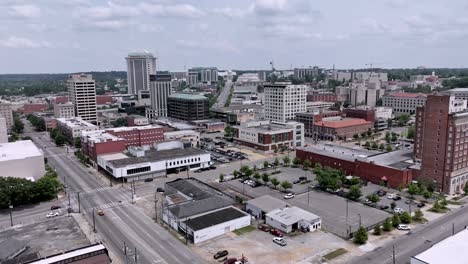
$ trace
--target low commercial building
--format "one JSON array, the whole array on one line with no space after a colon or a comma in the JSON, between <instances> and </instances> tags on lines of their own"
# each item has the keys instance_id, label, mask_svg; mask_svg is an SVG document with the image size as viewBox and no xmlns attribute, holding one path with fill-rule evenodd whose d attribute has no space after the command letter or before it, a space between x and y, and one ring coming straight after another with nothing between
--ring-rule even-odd
<instances>
[{"instance_id":1,"label":"low commercial building","mask_svg":"<svg viewBox=\"0 0 468 264\"><path fill-rule=\"evenodd\" d=\"M42 257L39 259L27 262L24 264L55 264L62 263L85 264L91 264L95 263L104 264L108 264L112 262L109 257L107 248L102 244L94 244L88 246L68 251L58 254L50 256Z\"/></svg>"},{"instance_id":2,"label":"low commercial building","mask_svg":"<svg viewBox=\"0 0 468 264\"><path fill-rule=\"evenodd\" d=\"M336 102L337 100L338 99L336 94L334 93L319 93L313 92L315 93L311 93L307 94L307 101L310 102L320 102L318 101L325 102Z\"/></svg>"},{"instance_id":3,"label":"low commercial building","mask_svg":"<svg viewBox=\"0 0 468 264\"><path fill-rule=\"evenodd\" d=\"M291 121L283 123L266 120L267 121L254 121L243 123L239 126L233 126L233 137L235 142L243 145L267 152L271 152L282 147L291 148L295 148L303 146L305 141L304 130L304 124Z\"/></svg>"},{"instance_id":4,"label":"low commercial building","mask_svg":"<svg viewBox=\"0 0 468 264\"><path fill-rule=\"evenodd\" d=\"M75 116L74 107L73 103L69 102L67 102L65 103L59 104L55 104L54 107L54 114L56 118L72 118Z\"/></svg>"},{"instance_id":5,"label":"low commercial building","mask_svg":"<svg viewBox=\"0 0 468 264\"><path fill-rule=\"evenodd\" d=\"M48 109L49 108L48 104L34 103L27 103L29 104L24 104L23 107L18 110L21 113L26 115L31 114L37 112L42 112Z\"/></svg>"},{"instance_id":6,"label":"low commercial building","mask_svg":"<svg viewBox=\"0 0 468 264\"><path fill-rule=\"evenodd\" d=\"M365 149L344 147L339 145L327 143L329 144L319 144L297 149L296 155L301 161L308 160L313 164L319 163L324 167L328 167L341 170L347 175L354 175L376 184L384 183L388 186L392 188L404 187L411 182L414 174L418 172L414 169L416 165L413 160L412 155L412 150L404 149L391 152L383 153L379 151L370 151Z\"/></svg>"},{"instance_id":7,"label":"low commercial building","mask_svg":"<svg viewBox=\"0 0 468 264\"><path fill-rule=\"evenodd\" d=\"M88 131L82 132L81 137L81 149L84 155L88 156L91 162L94 163L97 161L97 157L100 155L123 152L126 148L126 140L124 139L102 131L103 130L97 131Z\"/></svg>"},{"instance_id":8,"label":"low commercial building","mask_svg":"<svg viewBox=\"0 0 468 264\"><path fill-rule=\"evenodd\" d=\"M67 139L70 143L74 142L74 139L77 138L81 137L81 133L84 131L95 131L99 129L98 126L95 125L89 122L85 121L78 117L74 118L58 118L57 121L57 127Z\"/></svg>"},{"instance_id":9,"label":"low commercial building","mask_svg":"<svg viewBox=\"0 0 468 264\"><path fill-rule=\"evenodd\" d=\"M313 128L315 123L320 122L323 118L332 117L340 117L342 112L338 111L332 111L320 109L314 109L304 113L297 113L296 116L295 121L299 122L304 124L304 132L306 137L312 137L313 135Z\"/></svg>"},{"instance_id":10,"label":"low commercial building","mask_svg":"<svg viewBox=\"0 0 468 264\"><path fill-rule=\"evenodd\" d=\"M294 206L292 207L287 207L276 209L266 214L265 219L265 223L270 226L274 228L278 229L286 233L290 233L302 228L307 229L314 231L321 228L321 218L318 216L302 209Z\"/></svg>"},{"instance_id":11,"label":"low commercial building","mask_svg":"<svg viewBox=\"0 0 468 264\"><path fill-rule=\"evenodd\" d=\"M187 236L190 237L194 244L202 242L212 238L220 236L224 234L251 225L251 217L247 214L231 206L231 207L226 208L196 217L190 218L181 225L185 225L187 232Z\"/></svg>"},{"instance_id":12,"label":"low commercial building","mask_svg":"<svg viewBox=\"0 0 468 264\"><path fill-rule=\"evenodd\" d=\"M240 123L247 122L252 120L261 119L263 116L263 106L259 105L230 105L229 107L219 108L214 108L210 109L210 112L214 118L218 118L227 123L235 125L240 125Z\"/></svg>"},{"instance_id":13,"label":"low commercial building","mask_svg":"<svg viewBox=\"0 0 468 264\"><path fill-rule=\"evenodd\" d=\"M185 94L179 93L177 94L173 94L168 97L168 117L174 118L182 120L201 120L209 118L209 105L208 98L202 95L196 94Z\"/></svg>"},{"instance_id":14,"label":"low commercial building","mask_svg":"<svg viewBox=\"0 0 468 264\"><path fill-rule=\"evenodd\" d=\"M5 177L12 177L23 178L33 180L37 180L45 175L45 164L43 152L30 140L24 140L8 143L0 144L0 167L1 175Z\"/></svg>"},{"instance_id":15,"label":"low commercial building","mask_svg":"<svg viewBox=\"0 0 468 264\"><path fill-rule=\"evenodd\" d=\"M312 137L322 139L326 139L330 140L352 138L354 134L359 134L365 132L369 129L373 128L373 122L367 121L363 119L354 118L330 117L322 119L323 120L313 124L312 131Z\"/></svg>"},{"instance_id":16,"label":"low commercial building","mask_svg":"<svg viewBox=\"0 0 468 264\"><path fill-rule=\"evenodd\" d=\"M266 195L250 200L246 201L246 212L250 214L258 219L262 219L265 220L265 215L273 211L274 210L284 208L290 206L288 203L282 200L273 197L268 195Z\"/></svg>"},{"instance_id":17,"label":"low commercial building","mask_svg":"<svg viewBox=\"0 0 468 264\"><path fill-rule=\"evenodd\" d=\"M146 126L138 126L128 127L110 128L105 130L105 132L121 138L125 139L127 147L132 146L140 146L152 145L156 142L160 142L164 140L164 128L160 126L154 125L150 125Z\"/></svg>"},{"instance_id":18,"label":"low commercial building","mask_svg":"<svg viewBox=\"0 0 468 264\"><path fill-rule=\"evenodd\" d=\"M468 229L464 229L464 230L441 241L433 245L425 251L415 256L411 257L410 264L444 264L448 263L453 264L463 264L467 262L468 256L468 252L466 249L466 241L468 241Z\"/></svg>"},{"instance_id":19,"label":"low commercial building","mask_svg":"<svg viewBox=\"0 0 468 264\"><path fill-rule=\"evenodd\" d=\"M146 126L150 124L148 118L144 116L134 115L130 115L128 116L127 117L127 125L130 126Z\"/></svg>"},{"instance_id":20,"label":"low commercial building","mask_svg":"<svg viewBox=\"0 0 468 264\"><path fill-rule=\"evenodd\" d=\"M399 114L406 114L411 115L416 113L417 107L421 107L425 105L427 99L427 95L418 93L404 93L401 92L397 93L393 93L382 96L382 105L385 107L389 107L393 108L393 112L398 115Z\"/></svg>"},{"instance_id":21,"label":"low commercial building","mask_svg":"<svg viewBox=\"0 0 468 264\"><path fill-rule=\"evenodd\" d=\"M162 213L164 222L179 232L190 241L197 243L212 237L220 235L231 231L236 228L242 227L250 224L250 216L231 207L235 202L233 198L196 179L192 178L184 179L180 178L165 184L165 189Z\"/></svg>"},{"instance_id":22,"label":"low commercial building","mask_svg":"<svg viewBox=\"0 0 468 264\"><path fill-rule=\"evenodd\" d=\"M174 149L159 150L150 149L146 150L140 147L130 147L127 154L119 153L100 155L97 158L97 163L100 168L116 178L125 178L128 182L150 178L165 176L169 173L173 172L177 172L184 170L195 170L201 168L205 168L211 166L211 158L209 153L198 149L182 149L178 148Z\"/></svg>"},{"instance_id":23,"label":"low commercial building","mask_svg":"<svg viewBox=\"0 0 468 264\"><path fill-rule=\"evenodd\" d=\"M192 130L182 130L180 131L165 132L164 135L164 139L167 141L177 140L183 142L189 142L193 148L197 147L199 146L200 138L200 133L196 131Z\"/></svg>"}]
</instances>

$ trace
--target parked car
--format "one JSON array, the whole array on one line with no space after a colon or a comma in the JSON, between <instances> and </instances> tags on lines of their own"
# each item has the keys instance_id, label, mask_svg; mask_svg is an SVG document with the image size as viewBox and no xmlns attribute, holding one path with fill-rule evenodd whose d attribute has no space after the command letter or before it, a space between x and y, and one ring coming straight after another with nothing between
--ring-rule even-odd
<instances>
[{"instance_id":1,"label":"parked car","mask_svg":"<svg viewBox=\"0 0 468 264\"><path fill-rule=\"evenodd\" d=\"M271 234L277 237L283 237L283 233L280 231L276 229L272 229L270 230L270 234Z\"/></svg>"},{"instance_id":2,"label":"parked car","mask_svg":"<svg viewBox=\"0 0 468 264\"><path fill-rule=\"evenodd\" d=\"M60 209L62 207L58 205L52 205L51 207L51 211L52 210Z\"/></svg>"},{"instance_id":3,"label":"parked car","mask_svg":"<svg viewBox=\"0 0 468 264\"><path fill-rule=\"evenodd\" d=\"M364 202L364 204L369 205L373 203L368 199L367 198Z\"/></svg>"},{"instance_id":4,"label":"parked car","mask_svg":"<svg viewBox=\"0 0 468 264\"><path fill-rule=\"evenodd\" d=\"M388 194L387 197L389 199L393 199L398 195L394 194Z\"/></svg>"},{"instance_id":5,"label":"parked car","mask_svg":"<svg viewBox=\"0 0 468 264\"><path fill-rule=\"evenodd\" d=\"M208 168L211 170L215 170L216 168L216 166L212 165Z\"/></svg>"},{"instance_id":6,"label":"parked car","mask_svg":"<svg viewBox=\"0 0 468 264\"><path fill-rule=\"evenodd\" d=\"M263 224L259 226L259 230L266 232L270 232L271 228L268 226Z\"/></svg>"},{"instance_id":7,"label":"parked car","mask_svg":"<svg viewBox=\"0 0 468 264\"><path fill-rule=\"evenodd\" d=\"M49 213L45 216L48 218L51 218L57 216L59 216L59 213L58 212L52 213L53 212Z\"/></svg>"},{"instance_id":8,"label":"parked car","mask_svg":"<svg viewBox=\"0 0 468 264\"><path fill-rule=\"evenodd\" d=\"M152 182L153 180L153 178L148 178L143 181L145 182Z\"/></svg>"},{"instance_id":9,"label":"parked car","mask_svg":"<svg viewBox=\"0 0 468 264\"><path fill-rule=\"evenodd\" d=\"M160 187L159 187L155 190L158 192L164 192L164 189Z\"/></svg>"},{"instance_id":10,"label":"parked car","mask_svg":"<svg viewBox=\"0 0 468 264\"><path fill-rule=\"evenodd\" d=\"M396 201L403 199L401 197L397 195L398 196L396 196L392 199Z\"/></svg>"},{"instance_id":11,"label":"parked car","mask_svg":"<svg viewBox=\"0 0 468 264\"><path fill-rule=\"evenodd\" d=\"M385 196L387 192L383 190L379 190L377 191L376 191L373 193L381 197Z\"/></svg>"},{"instance_id":12,"label":"parked car","mask_svg":"<svg viewBox=\"0 0 468 264\"><path fill-rule=\"evenodd\" d=\"M394 213L399 214L403 213L405 211L401 208L395 208L394 211Z\"/></svg>"},{"instance_id":13,"label":"parked car","mask_svg":"<svg viewBox=\"0 0 468 264\"><path fill-rule=\"evenodd\" d=\"M417 206L419 208L421 208L425 206L427 204L420 202L422 203L418 203Z\"/></svg>"},{"instance_id":14,"label":"parked car","mask_svg":"<svg viewBox=\"0 0 468 264\"><path fill-rule=\"evenodd\" d=\"M216 259L218 259L224 257L228 255L228 251L226 250L221 250L223 251L219 251L215 254L214 254L213 258Z\"/></svg>"},{"instance_id":15,"label":"parked car","mask_svg":"<svg viewBox=\"0 0 468 264\"><path fill-rule=\"evenodd\" d=\"M287 244L285 240L281 237L274 237L273 240L273 242L277 244L282 246L286 246Z\"/></svg>"},{"instance_id":16,"label":"parked car","mask_svg":"<svg viewBox=\"0 0 468 264\"><path fill-rule=\"evenodd\" d=\"M105 214L103 210L97 210L97 212L96 213L100 216L104 216Z\"/></svg>"},{"instance_id":17,"label":"parked car","mask_svg":"<svg viewBox=\"0 0 468 264\"><path fill-rule=\"evenodd\" d=\"M295 197L295 194L293 193L287 193L284 197L284 199L291 199Z\"/></svg>"},{"instance_id":18,"label":"parked car","mask_svg":"<svg viewBox=\"0 0 468 264\"><path fill-rule=\"evenodd\" d=\"M301 182L301 181L302 180L298 179L294 181L293 180L293 184L297 184Z\"/></svg>"},{"instance_id":19,"label":"parked car","mask_svg":"<svg viewBox=\"0 0 468 264\"><path fill-rule=\"evenodd\" d=\"M381 205L380 204L379 209L384 210L388 209L390 207L387 205Z\"/></svg>"},{"instance_id":20,"label":"parked car","mask_svg":"<svg viewBox=\"0 0 468 264\"><path fill-rule=\"evenodd\" d=\"M408 231L412 229L407 225L401 224L400 223L397 227L398 230L404 230Z\"/></svg>"},{"instance_id":21,"label":"parked car","mask_svg":"<svg viewBox=\"0 0 468 264\"><path fill-rule=\"evenodd\" d=\"M227 259L224 263L225 264L233 264L238 260L235 258L231 258Z\"/></svg>"}]
</instances>

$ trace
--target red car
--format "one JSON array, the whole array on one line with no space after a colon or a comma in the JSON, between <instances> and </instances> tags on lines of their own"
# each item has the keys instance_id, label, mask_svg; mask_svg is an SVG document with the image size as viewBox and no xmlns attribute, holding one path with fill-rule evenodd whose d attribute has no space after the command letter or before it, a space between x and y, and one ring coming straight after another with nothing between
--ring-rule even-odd
<instances>
[{"instance_id":1,"label":"red car","mask_svg":"<svg viewBox=\"0 0 468 264\"><path fill-rule=\"evenodd\" d=\"M262 224L259 228L259 230L266 232L270 232L271 228L269 226Z\"/></svg>"},{"instance_id":2,"label":"red car","mask_svg":"<svg viewBox=\"0 0 468 264\"><path fill-rule=\"evenodd\" d=\"M227 259L224 263L225 264L233 264L238 260L235 258L231 258Z\"/></svg>"},{"instance_id":3,"label":"red car","mask_svg":"<svg viewBox=\"0 0 468 264\"><path fill-rule=\"evenodd\" d=\"M271 229L270 233L275 236L278 237L283 237L283 236L282 232L276 229Z\"/></svg>"}]
</instances>

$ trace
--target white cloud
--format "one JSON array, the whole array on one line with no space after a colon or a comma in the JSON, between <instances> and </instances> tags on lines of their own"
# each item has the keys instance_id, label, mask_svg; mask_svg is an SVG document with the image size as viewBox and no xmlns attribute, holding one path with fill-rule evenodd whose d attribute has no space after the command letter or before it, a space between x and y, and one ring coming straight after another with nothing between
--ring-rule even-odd
<instances>
[{"instance_id":1,"label":"white cloud","mask_svg":"<svg viewBox=\"0 0 468 264\"><path fill-rule=\"evenodd\" d=\"M173 17L192 18L200 18L206 14L201 10L192 5L188 4L163 5L162 4L141 3L139 8L146 13L150 15Z\"/></svg>"},{"instance_id":2,"label":"white cloud","mask_svg":"<svg viewBox=\"0 0 468 264\"><path fill-rule=\"evenodd\" d=\"M23 5L14 5L10 7L9 14L14 17L19 18L31 19L40 17L41 15L41 9L38 7L34 5L29 4L25 4Z\"/></svg>"},{"instance_id":3,"label":"white cloud","mask_svg":"<svg viewBox=\"0 0 468 264\"><path fill-rule=\"evenodd\" d=\"M129 24L129 22L124 20L114 20L110 19L112 20L103 20L95 21L87 25L89 26L93 26L98 29L105 30L118 30L127 27Z\"/></svg>"},{"instance_id":4,"label":"white cloud","mask_svg":"<svg viewBox=\"0 0 468 264\"><path fill-rule=\"evenodd\" d=\"M181 39L183 40L177 40L176 42L178 46L186 48L208 49L223 51L230 52L239 52L239 49L230 43L223 40L205 40L201 41L189 40Z\"/></svg>"},{"instance_id":5,"label":"white cloud","mask_svg":"<svg viewBox=\"0 0 468 264\"><path fill-rule=\"evenodd\" d=\"M249 14L250 13L249 10L246 10L238 8L232 8L229 6L221 8L216 8L212 9L213 14L217 14L231 18L242 18Z\"/></svg>"},{"instance_id":6,"label":"white cloud","mask_svg":"<svg viewBox=\"0 0 468 264\"><path fill-rule=\"evenodd\" d=\"M154 33L161 32L163 31L163 27L159 25L147 24L141 24L137 26L137 28L140 32L147 33Z\"/></svg>"},{"instance_id":7,"label":"white cloud","mask_svg":"<svg viewBox=\"0 0 468 264\"><path fill-rule=\"evenodd\" d=\"M3 40L0 42L0 46L7 48L49 48L53 46L48 42L46 41L34 41L30 39L20 37L12 36L7 39Z\"/></svg>"}]
</instances>

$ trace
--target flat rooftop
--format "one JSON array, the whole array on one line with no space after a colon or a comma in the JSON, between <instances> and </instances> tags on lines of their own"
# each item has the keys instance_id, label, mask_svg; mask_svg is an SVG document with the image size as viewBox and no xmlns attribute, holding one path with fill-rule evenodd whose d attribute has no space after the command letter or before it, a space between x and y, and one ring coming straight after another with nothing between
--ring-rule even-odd
<instances>
[{"instance_id":1,"label":"flat rooftop","mask_svg":"<svg viewBox=\"0 0 468 264\"><path fill-rule=\"evenodd\" d=\"M367 161L373 161L375 164L398 169L403 170L415 164L413 161L413 150L403 149L399 150L397 150L390 152L384 153L367 158Z\"/></svg>"},{"instance_id":2,"label":"flat rooftop","mask_svg":"<svg viewBox=\"0 0 468 264\"><path fill-rule=\"evenodd\" d=\"M185 223L188 227L194 231L202 230L203 229L223 223L229 221L244 217L249 215L239 210L232 207L229 207L224 209L207 214L185 221Z\"/></svg>"},{"instance_id":3,"label":"flat rooftop","mask_svg":"<svg viewBox=\"0 0 468 264\"><path fill-rule=\"evenodd\" d=\"M449 237L434 245L430 248L420 254L417 255L411 258L417 260L418 260L422 263L439 264L463 264L467 263L468 257L468 253L466 243L468 240L468 228L456 234Z\"/></svg>"},{"instance_id":4,"label":"flat rooftop","mask_svg":"<svg viewBox=\"0 0 468 264\"><path fill-rule=\"evenodd\" d=\"M110 128L105 130L108 131L121 132L125 131L140 130L144 130L158 128L162 128L162 126L156 125L149 125L145 126L138 126L124 127Z\"/></svg>"},{"instance_id":5,"label":"flat rooftop","mask_svg":"<svg viewBox=\"0 0 468 264\"><path fill-rule=\"evenodd\" d=\"M13 142L0 144L0 161L23 159L31 157L42 156L43 154L41 150L30 140L24 140L20 141Z\"/></svg>"},{"instance_id":6,"label":"flat rooftop","mask_svg":"<svg viewBox=\"0 0 468 264\"><path fill-rule=\"evenodd\" d=\"M136 157L125 155L127 158L111 160L109 163L116 167L123 167L134 164L149 162L153 162L166 160L171 159L198 155L207 154L209 153L199 149L190 148L186 149L174 149L162 150L158 151L154 150L145 151L145 156L141 157Z\"/></svg>"},{"instance_id":7,"label":"flat rooftop","mask_svg":"<svg viewBox=\"0 0 468 264\"><path fill-rule=\"evenodd\" d=\"M57 120L58 122L66 124L66 126L73 128L82 127L97 127L97 126L89 122L85 121L80 118L58 118Z\"/></svg>"},{"instance_id":8,"label":"flat rooftop","mask_svg":"<svg viewBox=\"0 0 468 264\"><path fill-rule=\"evenodd\" d=\"M363 125L367 125L372 123L372 122L357 118L352 118L332 117L327 117L329 118L324 118L323 120L316 123L313 125L316 126L326 127L333 128L342 128L352 126Z\"/></svg>"},{"instance_id":9,"label":"flat rooftop","mask_svg":"<svg viewBox=\"0 0 468 264\"><path fill-rule=\"evenodd\" d=\"M177 93L170 95L169 98L177 99L192 100L208 100L208 98L204 96L199 94L181 93Z\"/></svg>"},{"instance_id":10,"label":"flat rooftop","mask_svg":"<svg viewBox=\"0 0 468 264\"><path fill-rule=\"evenodd\" d=\"M288 206L290 205L286 202L268 195L266 195L250 200L247 201L247 204L254 206L258 208L267 213L279 208L283 208Z\"/></svg>"},{"instance_id":11,"label":"flat rooftop","mask_svg":"<svg viewBox=\"0 0 468 264\"><path fill-rule=\"evenodd\" d=\"M316 215L297 207L293 206L294 207L287 207L273 210L265 215L285 225L291 225L303 220L305 220L311 222L320 219L320 217Z\"/></svg>"},{"instance_id":12,"label":"flat rooftop","mask_svg":"<svg viewBox=\"0 0 468 264\"><path fill-rule=\"evenodd\" d=\"M125 140L123 139L106 132L102 130L97 130L99 131L83 131L81 135L87 137L87 140L91 142L97 143L101 142L114 141Z\"/></svg>"},{"instance_id":13,"label":"flat rooftop","mask_svg":"<svg viewBox=\"0 0 468 264\"><path fill-rule=\"evenodd\" d=\"M334 144L328 143L311 145L307 147L299 148L300 149L318 154L346 160L350 161L354 161L356 159L366 160L367 158L372 156L381 154L382 152L378 151L368 150L357 146L352 148Z\"/></svg>"},{"instance_id":14,"label":"flat rooftop","mask_svg":"<svg viewBox=\"0 0 468 264\"><path fill-rule=\"evenodd\" d=\"M200 133L196 131L192 130L179 130L181 131L176 131L166 132L165 131L164 136L178 136L191 135L195 134L199 135Z\"/></svg>"}]
</instances>

